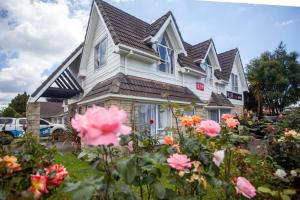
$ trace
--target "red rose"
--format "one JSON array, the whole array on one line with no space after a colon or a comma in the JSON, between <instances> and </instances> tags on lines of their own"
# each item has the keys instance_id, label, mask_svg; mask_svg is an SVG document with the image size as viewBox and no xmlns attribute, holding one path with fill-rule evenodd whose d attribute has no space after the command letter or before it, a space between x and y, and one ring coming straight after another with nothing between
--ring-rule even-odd
<instances>
[{"instance_id":1,"label":"red rose","mask_svg":"<svg viewBox=\"0 0 300 200\"><path fill-rule=\"evenodd\" d=\"M46 169L46 173L48 177L47 183L49 184L47 185L55 186L55 187L60 185L64 179L68 174L64 166L55 164L53 165L52 165L47 168ZM55 176L53 177L52 178L50 173L52 172L55 171Z\"/></svg>"},{"instance_id":2,"label":"red rose","mask_svg":"<svg viewBox=\"0 0 300 200\"><path fill-rule=\"evenodd\" d=\"M153 124L154 122L155 121L151 119L150 122L150 124Z\"/></svg>"}]
</instances>

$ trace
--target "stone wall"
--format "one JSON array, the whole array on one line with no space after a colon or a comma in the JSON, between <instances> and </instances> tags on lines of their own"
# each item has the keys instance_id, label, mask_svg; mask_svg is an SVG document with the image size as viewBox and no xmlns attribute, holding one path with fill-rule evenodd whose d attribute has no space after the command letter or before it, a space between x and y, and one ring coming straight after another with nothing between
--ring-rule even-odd
<instances>
[{"instance_id":1,"label":"stone wall","mask_svg":"<svg viewBox=\"0 0 300 200\"><path fill-rule=\"evenodd\" d=\"M233 105L236 107L232 108L232 114L236 114L236 113L240 116L244 115L243 114L243 106L241 105Z\"/></svg>"},{"instance_id":2,"label":"stone wall","mask_svg":"<svg viewBox=\"0 0 300 200\"><path fill-rule=\"evenodd\" d=\"M38 138L39 138L40 132L40 103L38 102L28 102L26 109L27 127L26 131L27 133L31 133Z\"/></svg>"}]
</instances>

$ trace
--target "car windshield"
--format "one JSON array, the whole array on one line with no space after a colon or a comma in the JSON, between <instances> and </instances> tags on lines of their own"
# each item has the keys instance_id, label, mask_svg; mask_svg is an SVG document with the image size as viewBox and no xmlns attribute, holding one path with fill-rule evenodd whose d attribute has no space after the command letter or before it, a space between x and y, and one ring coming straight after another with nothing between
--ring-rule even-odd
<instances>
[{"instance_id":1,"label":"car windshield","mask_svg":"<svg viewBox=\"0 0 300 200\"><path fill-rule=\"evenodd\" d=\"M10 124L14 121L13 120L12 118L0 118L0 124Z\"/></svg>"}]
</instances>

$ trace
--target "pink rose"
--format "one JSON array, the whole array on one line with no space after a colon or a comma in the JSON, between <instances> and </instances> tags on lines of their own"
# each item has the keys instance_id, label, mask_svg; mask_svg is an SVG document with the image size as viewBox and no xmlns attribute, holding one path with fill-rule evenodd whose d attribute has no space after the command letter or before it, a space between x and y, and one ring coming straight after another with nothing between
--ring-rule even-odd
<instances>
[{"instance_id":1,"label":"pink rose","mask_svg":"<svg viewBox=\"0 0 300 200\"><path fill-rule=\"evenodd\" d=\"M230 118L232 118L234 117L230 114L222 114L221 118L225 121Z\"/></svg>"},{"instance_id":2,"label":"pink rose","mask_svg":"<svg viewBox=\"0 0 300 200\"><path fill-rule=\"evenodd\" d=\"M213 162L219 167L221 163L223 163L224 158L225 154L225 151L224 150L221 150L214 152Z\"/></svg>"},{"instance_id":3,"label":"pink rose","mask_svg":"<svg viewBox=\"0 0 300 200\"><path fill-rule=\"evenodd\" d=\"M100 145L118 144L118 137L121 135L125 135L130 134L131 128L122 124L126 122L127 116L124 110L120 110L115 106L111 106L108 110L102 107L98 107L94 105L92 108L87 109L86 113L83 115L76 114L74 119L73 117L71 123L74 128L79 132L79 135L85 144L97 146Z\"/></svg>"},{"instance_id":4,"label":"pink rose","mask_svg":"<svg viewBox=\"0 0 300 200\"><path fill-rule=\"evenodd\" d=\"M237 193L240 193L244 196L249 199L253 198L256 194L256 190L255 188L246 178L242 177L238 177L237 180L236 185L236 189Z\"/></svg>"},{"instance_id":5,"label":"pink rose","mask_svg":"<svg viewBox=\"0 0 300 200\"><path fill-rule=\"evenodd\" d=\"M191 164L189 157L188 159L187 155L180 154L176 153L176 154L171 155L167 160L168 163L170 167L171 167L177 170L181 171L185 169L186 168L192 167L191 166L192 162Z\"/></svg>"},{"instance_id":6,"label":"pink rose","mask_svg":"<svg viewBox=\"0 0 300 200\"><path fill-rule=\"evenodd\" d=\"M230 128L234 128L240 124L238 120L233 118L228 118L225 122L227 127Z\"/></svg>"},{"instance_id":7,"label":"pink rose","mask_svg":"<svg viewBox=\"0 0 300 200\"><path fill-rule=\"evenodd\" d=\"M210 137L214 137L218 136L218 135L221 130L220 125L216 122L212 120L204 120L206 121L202 121L199 127L197 127L204 131L205 134Z\"/></svg>"}]
</instances>

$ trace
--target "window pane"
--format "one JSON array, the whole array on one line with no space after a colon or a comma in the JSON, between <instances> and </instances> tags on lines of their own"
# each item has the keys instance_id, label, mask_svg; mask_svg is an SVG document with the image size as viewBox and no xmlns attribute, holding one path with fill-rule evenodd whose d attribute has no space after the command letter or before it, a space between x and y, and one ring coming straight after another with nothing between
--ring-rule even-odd
<instances>
[{"instance_id":1,"label":"window pane","mask_svg":"<svg viewBox=\"0 0 300 200\"><path fill-rule=\"evenodd\" d=\"M230 114L231 112L231 110L229 109L221 109L220 112L221 117L223 114Z\"/></svg>"},{"instance_id":2,"label":"window pane","mask_svg":"<svg viewBox=\"0 0 300 200\"><path fill-rule=\"evenodd\" d=\"M215 120L213 121L219 122L219 114L218 110L208 110L208 118L211 120Z\"/></svg>"},{"instance_id":3,"label":"window pane","mask_svg":"<svg viewBox=\"0 0 300 200\"><path fill-rule=\"evenodd\" d=\"M189 116L193 116L194 114L194 109L190 110L184 110L184 115Z\"/></svg>"},{"instance_id":4,"label":"window pane","mask_svg":"<svg viewBox=\"0 0 300 200\"><path fill-rule=\"evenodd\" d=\"M162 112L160 112L160 108L161 108L159 104L158 107L158 136L159 138L163 138L168 133L164 130L166 129L164 128L171 127L171 114L169 109L166 109Z\"/></svg>"},{"instance_id":5,"label":"window pane","mask_svg":"<svg viewBox=\"0 0 300 200\"><path fill-rule=\"evenodd\" d=\"M40 120L40 125L49 125L49 123L43 120Z\"/></svg>"},{"instance_id":6,"label":"window pane","mask_svg":"<svg viewBox=\"0 0 300 200\"><path fill-rule=\"evenodd\" d=\"M153 136L155 133L156 109L155 105L153 104L140 104L138 112L138 118L139 126L140 130L146 130L144 129L150 127L150 132ZM152 124L150 123L153 122Z\"/></svg>"},{"instance_id":7,"label":"window pane","mask_svg":"<svg viewBox=\"0 0 300 200\"><path fill-rule=\"evenodd\" d=\"M238 92L238 77L239 76L235 75L235 91Z\"/></svg>"}]
</instances>

